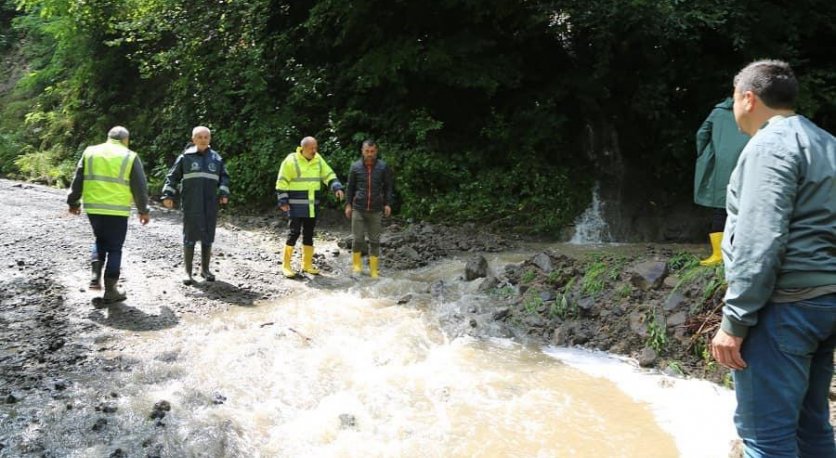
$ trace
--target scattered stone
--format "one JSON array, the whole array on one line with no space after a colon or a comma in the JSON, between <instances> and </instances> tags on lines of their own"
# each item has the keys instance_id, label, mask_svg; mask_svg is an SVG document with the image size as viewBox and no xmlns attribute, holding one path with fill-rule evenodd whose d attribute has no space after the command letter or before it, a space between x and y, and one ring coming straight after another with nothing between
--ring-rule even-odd
<instances>
[{"instance_id":1,"label":"scattered stone","mask_svg":"<svg viewBox=\"0 0 836 458\"><path fill-rule=\"evenodd\" d=\"M225 396L220 393L214 393L212 403L215 405L219 405L224 404L227 399Z\"/></svg>"},{"instance_id":2,"label":"scattered stone","mask_svg":"<svg viewBox=\"0 0 836 458\"><path fill-rule=\"evenodd\" d=\"M630 280L631 284L645 291L658 288L661 284L667 272L667 263L659 261L648 261L637 264L632 268Z\"/></svg>"},{"instance_id":3,"label":"scattered stone","mask_svg":"<svg viewBox=\"0 0 836 458\"><path fill-rule=\"evenodd\" d=\"M635 333L641 337L646 337L648 334L647 326L645 322L645 317L643 313L639 312L634 312L629 315L630 329Z\"/></svg>"},{"instance_id":4,"label":"scattered stone","mask_svg":"<svg viewBox=\"0 0 836 458\"><path fill-rule=\"evenodd\" d=\"M498 321L504 320L510 313L510 308L508 307L503 307L499 308L493 313L492 318L493 320Z\"/></svg>"},{"instance_id":5,"label":"scattered stone","mask_svg":"<svg viewBox=\"0 0 836 458\"><path fill-rule=\"evenodd\" d=\"M96 411L100 411L104 413L115 413L118 409L115 403L107 401L106 402L102 402L98 405L95 408Z\"/></svg>"},{"instance_id":6,"label":"scattered stone","mask_svg":"<svg viewBox=\"0 0 836 458\"><path fill-rule=\"evenodd\" d=\"M550 273L553 269L553 265L550 257L545 253L541 252L534 256L531 262L536 265L539 269L545 273Z\"/></svg>"},{"instance_id":7,"label":"scattered stone","mask_svg":"<svg viewBox=\"0 0 836 458\"><path fill-rule=\"evenodd\" d=\"M651 348L647 347L640 352L638 358L638 362L641 367L649 367L653 366L656 361L657 357L656 351Z\"/></svg>"},{"instance_id":8,"label":"scattered stone","mask_svg":"<svg viewBox=\"0 0 836 458\"><path fill-rule=\"evenodd\" d=\"M412 299L412 295L410 294L408 294L403 296L397 300L397 304L402 305L407 303L411 301Z\"/></svg>"},{"instance_id":9,"label":"scattered stone","mask_svg":"<svg viewBox=\"0 0 836 458\"><path fill-rule=\"evenodd\" d=\"M675 275L671 275L671 276L666 277L663 282L664 286L671 289L676 288L679 282L679 278Z\"/></svg>"},{"instance_id":10,"label":"scattered stone","mask_svg":"<svg viewBox=\"0 0 836 458\"><path fill-rule=\"evenodd\" d=\"M17 266L25 266L25 261L23 260L18 260L17 262Z\"/></svg>"},{"instance_id":11,"label":"scattered stone","mask_svg":"<svg viewBox=\"0 0 836 458\"><path fill-rule=\"evenodd\" d=\"M7 404L13 404L19 402L22 398L22 396L18 393L17 393L11 392L13 393L9 393L5 400Z\"/></svg>"},{"instance_id":12,"label":"scattered stone","mask_svg":"<svg viewBox=\"0 0 836 458\"><path fill-rule=\"evenodd\" d=\"M61 391L65 390L68 386L68 382L62 379L59 379L54 382L54 388L57 390Z\"/></svg>"},{"instance_id":13,"label":"scattered stone","mask_svg":"<svg viewBox=\"0 0 836 458\"><path fill-rule=\"evenodd\" d=\"M151 414L149 419L161 419L165 417L167 412L171 411L171 406L169 402L165 400L157 401L154 406Z\"/></svg>"},{"instance_id":14,"label":"scattered stone","mask_svg":"<svg viewBox=\"0 0 836 458\"><path fill-rule=\"evenodd\" d=\"M341 425L341 429L355 429L357 426L357 420L355 416L351 414L344 413L339 415Z\"/></svg>"},{"instance_id":15,"label":"scattered stone","mask_svg":"<svg viewBox=\"0 0 836 458\"><path fill-rule=\"evenodd\" d=\"M96 432L100 431L106 427L108 423L107 419L103 418L99 418L94 424L91 429Z\"/></svg>"},{"instance_id":16,"label":"scattered stone","mask_svg":"<svg viewBox=\"0 0 836 458\"><path fill-rule=\"evenodd\" d=\"M471 281L478 278L487 277L488 263L484 256L479 255L467 261L465 268L465 281Z\"/></svg>"},{"instance_id":17,"label":"scattered stone","mask_svg":"<svg viewBox=\"0 0 836 458\"><path fill-rule=\"evenodd\" d=\"M485 277L479 285L477 291L484 293L489 291L492 289L497 287L500 281L493 275L489 275Z\"/></svg>"},{"instance_id":18,"label":"scattered stone","mask_svg":"<svg viewBox=\"0 0 836 458\"><path fill-rule=\"evenodd\" d=\"M686 299L684 295L677 291L674 291L669 295L665 301L663 307L665 311L671 311L675 310L681 306L684 303Z\"/></svg>"},{"instance_id":19,"label":"scattered stone","mask_svg":"<svg viewBox=\"0 0 836 458\"><path fill-rule=\"evenodd\" d=\"M684 311L680 311L666 318L668 328L675 327L682 325L687 321L687 313Z\"/></svg>"},{"instance_id":20,"label":"scattered stone","mask_svg":"<svg viewBox=\"0 0 836 458\"><path fill-rule=\"evenodd\" d=\"M109 458L127 458L128 455L122 450L122 449L118 448L115 451L110 454Z\"/></svg>"},{"instance_id":21,"label":"scattered stone","mask_svg":"<svg viewBox=\"0 0 836 458\"><path fill-rule=\"evenodd\" d=\"M540 299L544 302L548 302L555 301L556 297L556 295L554 291L550 290L544 290L546 291L541 291L539 294Z\"/></svg>"}]
</instances>

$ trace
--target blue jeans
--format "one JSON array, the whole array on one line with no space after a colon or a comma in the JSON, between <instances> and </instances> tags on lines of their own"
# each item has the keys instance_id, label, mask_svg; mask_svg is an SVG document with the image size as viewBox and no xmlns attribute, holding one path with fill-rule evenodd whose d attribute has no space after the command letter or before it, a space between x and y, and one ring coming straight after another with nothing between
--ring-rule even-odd
<instances>
[{"instance_id":1,"label":"blue jeans","mask_svg":"<svg viewBox=\"0 0 836 458\"><path fill-rule=\"evenodd\" d=\"M758 314L758 324L751 328L742 346L742 356L747 365L746 369L733 372L738 406L735 415L737 430L745 446L744 456L748 458L779 458L783 457L822 458L836 458L836 446L829 416L829 393L833 370L833 352L836 345L836 294L829 294L812 299L790 303L768 303Z\"/></svg>"},{"instance_id":2,"label":"blue jeans","mask_svg":"<svg viewBox=\"0 0 836 458\"><path fill-rule=\"evenodd\" d=\"M120 275L120 270L122 253L122 249L126 236L127 230L128 218L119 216L87 214L96 238L95 244L99 261L105 261L104 278L109 279L118 279Z\"/></svg>"}]
</instances>

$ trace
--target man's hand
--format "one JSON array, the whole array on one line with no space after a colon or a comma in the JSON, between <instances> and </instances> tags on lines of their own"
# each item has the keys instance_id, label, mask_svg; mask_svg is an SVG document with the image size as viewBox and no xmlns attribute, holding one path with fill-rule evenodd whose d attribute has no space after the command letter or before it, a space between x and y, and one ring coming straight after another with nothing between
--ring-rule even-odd
<instances>
[{"instance_id":1,"label":"man's hand","mask_svg":"<svg viewBox=\"0 0 836 458\"><path fill-rule=\"evenodd\" d=\"M140 224L144 226L145 225L150 221L150 213L145 213L143 214L141 213L137 215L140 222Z\"/></svg>"},{"instance_id":2,"label":"man's hand","mask_svg":"<svg viewBox=\"0 0 836 458\"><path fill-rule=\"evenodd\" d=\"M69 207L69 213L75 215L80 215L81 211L81 207Z\"/></svg>"},{"instance_id":3,"label":"man's hand","mask_svg":"<svg viewBox=\"0 0 836 458\"><path fill-rule=\"evenodd\" d=\"M349 204L348 203L345 207L345 214L346 218L351 219L352 213L352 206Z\"/></svg>"},{"instance_id":4,"label":"man's hand","mask_svg":"<svg viewBox=\"0 0 836 458\"><path fill-rule=\"evenodd\" d=\"M744 338L733 336L719 328L711 343L711 353L715 360L721 365L731 369L741 370L747 367L746 363L742 358L740 351Z\"/></svg>"},{"instance_id":5,"label":"man's hand","mask_svg":"<svg viewBox=\"0 0 836 458\"><path fill-rule=\"evenodd\" d=\"M279 209L284 212L288 212L290 208L289 204L283 204L279 206Z\"/></svg>"},{"instance_id":6,"label":"man's hand","mask_svg":"<svg viewBox=\"0 0 836 458\"><path fill-rule=\"evenodd\" d=\"M229 201L229 198L226 196L221 196L219 199L219 203L222 205L227 205Z\"/></svg>"},{"instance_id":7,"label":"man's hand","mask_svg":"<svg viewBox=\"0 0 836 458\"><path fill-rule=\"evenodd\" d=\"M341 190L337 190L335 193L335 194L339 201L342 201L344 198L345 193Z\"/></svg>"},{"instance_id":8,"label":"man's hand","mask_svg":"<svg viewBox=\"0 0 836 458\"><path fill-rule=\"evenodd\" d=\"M164 207L168 209L169 209L173 208L174 204L174 203L173 199L169 198L164 198L163 203Z\"/></svg>"},{"instance_id":9,"label":"man's hand","mask_svg":"<svg viewBox=\"0 0 836 458\"><path fill-rule=\"evenodd\" d=\"M384 217L389 217L391 214L391 208L389 205L385 205L384 208L384 212L383 210Z\"/></svg>"}]
</instances>

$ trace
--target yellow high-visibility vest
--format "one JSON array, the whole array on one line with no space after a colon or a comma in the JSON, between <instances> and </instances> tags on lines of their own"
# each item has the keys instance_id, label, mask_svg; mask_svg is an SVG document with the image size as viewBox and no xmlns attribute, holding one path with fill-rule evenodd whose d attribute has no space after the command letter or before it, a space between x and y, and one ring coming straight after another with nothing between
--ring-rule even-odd
<instances>
[{"instance_id":1,"label":"yellow high-visibility vest","mask_svg":"<svg viewBox=\"0 0 836 458\"><path fill-rule=\"evenodd\" d=\"M277 191L287 193L290 206L308 206L308 217L315 217L316 194L321 188L321 183L326 185L337 178L330 166L322 159L318 153L309 161L301 154L301 148L297 146L297 151L288 155L282 163L277 179L276 186Z\"/></svg>"},{"instance_id":2,"label":"yellow high-visibility vest","mask_svg":"<svg viewBox=\"0 0 836 458\"><path fill-rule=\"evenodd\" d=\"M124 146L119 140L110 139L105 143L89 147L83 152L84 170L84 177L82 193L82 199L84 210L89 214L123 216L129 216L133 199L130 187L130 176L136 153Z\"/></svg>"}]
</instances>

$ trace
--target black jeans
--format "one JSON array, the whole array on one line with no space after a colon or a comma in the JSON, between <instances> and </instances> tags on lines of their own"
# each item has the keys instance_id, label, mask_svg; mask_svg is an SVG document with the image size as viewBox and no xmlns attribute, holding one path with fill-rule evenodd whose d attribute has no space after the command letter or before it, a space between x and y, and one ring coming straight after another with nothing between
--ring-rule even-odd
<instances>
[{"instance_id":1,"label":"black jeans","mask_svg":"<svg viewBox=\"0 0 836 458\"><path fill-rule=\"evenodd\" d=\"M301 232L303 238L303 245L313 246L313 235L316 222L316 217L308 218L310 217L302 218L290 218L289 225L289 236L285 245L294 246Z\"/></svg>"},{"instance_id":2,"label":"black jeans","mask_svg":"<svg viewBox=\"0 0 836 458\"><path fill-rule=\"evenodd\" d=\"M95 243L98 259L104 263L106 262L104 272L104 278L115 279L119 279L123 244L126 237L128 221L128 217L120 216L87 214L96 239Z\"/></svg>"}]
</instances>

